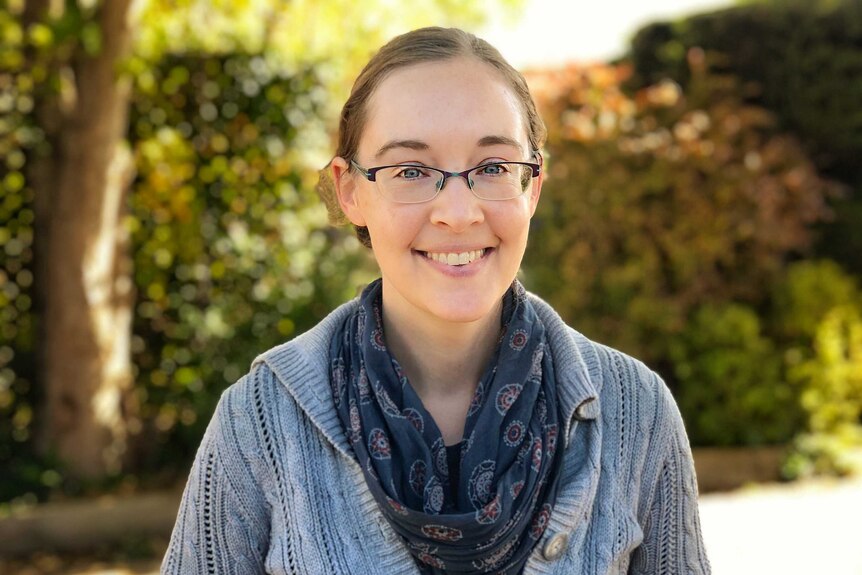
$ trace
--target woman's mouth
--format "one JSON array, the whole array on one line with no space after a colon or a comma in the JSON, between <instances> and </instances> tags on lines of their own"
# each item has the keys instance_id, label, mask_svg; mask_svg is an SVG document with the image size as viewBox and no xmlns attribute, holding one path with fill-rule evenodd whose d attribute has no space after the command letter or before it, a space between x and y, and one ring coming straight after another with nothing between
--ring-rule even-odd
<instances>
[{"instance_id":1,"label":"woman's mouth","mask_svg":"<svg viewBox=\"0 0 862 575\"><path fill-rule=\"evenodd\" d=\"M429 252L419 251L423 256L436 262L452 266L463 266L471 263L484 257L487 253L491 251L491 247L483 249L460 252Z\"/></svg>"}]
</instances>

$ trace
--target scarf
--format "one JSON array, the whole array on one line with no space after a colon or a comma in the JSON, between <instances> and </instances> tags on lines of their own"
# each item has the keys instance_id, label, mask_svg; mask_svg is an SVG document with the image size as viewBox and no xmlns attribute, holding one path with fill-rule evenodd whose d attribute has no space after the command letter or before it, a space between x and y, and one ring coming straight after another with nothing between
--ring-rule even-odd
<instances>
[{"instance_id":1,"label":"scarf","mask_svg":"<svg viewBox=\"0 0 862 575\"><path fill-rule=\"evenodd\" d=\"M492 360L478 385L466 416L456 500L452 501L446 448L441 433L395 359L387 350L382 321L382 280L376 280L363 291L358 309L350 315L331 341L331 382L334 401L347 436L370 490L387 520L404 541L423 573L489 573L518 574L546 528L556 499L560 461L556 456L557 436L560 429L554 372L543 325L517 279L504 296L501 336Z\"/></svg>"}]
</instances>

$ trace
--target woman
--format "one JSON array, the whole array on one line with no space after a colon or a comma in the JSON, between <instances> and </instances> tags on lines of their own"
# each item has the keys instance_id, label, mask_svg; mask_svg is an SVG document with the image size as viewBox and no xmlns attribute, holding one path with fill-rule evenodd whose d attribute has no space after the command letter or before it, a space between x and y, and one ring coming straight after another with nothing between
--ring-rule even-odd
<instances>
[{"instance_id":1,"label":"woman","mask_svg":"<svg viewBox=\"0 0 862 575\"><path fill-rule=\"evenodd\" d=\"M487 43L459 30L428 28L402 35L383 47L360 74L342 113L337 154L321 187L333 213L345 215L377 259L382 277L305 334L258 357L248 374L225 393L198 452L162 570L166 573L394 574L399 573L645 573L654 574L709 573L697 518L695 477L685 432L673 400L659 378L634 359L590 341L564 324L548 305L526 293L516 279L541 189L544 128L523 78Z\"/></svg>"}]
</instances>

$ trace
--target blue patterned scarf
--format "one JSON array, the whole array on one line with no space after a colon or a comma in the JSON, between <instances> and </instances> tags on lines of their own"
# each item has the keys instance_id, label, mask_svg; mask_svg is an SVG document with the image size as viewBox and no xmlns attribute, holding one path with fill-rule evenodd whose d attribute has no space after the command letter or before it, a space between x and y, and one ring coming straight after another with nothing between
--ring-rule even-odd
<instances>
[{"instance_id":1,"label":"blue patterned scarf","mask_svg":"<svg viewBox=\"0 0 862 575\"><path fill-rule=\"evenodd\" d=\"M364 290L357 311L350 316L331 342L331 383L335 405L372 494L393 528L404 540L423 573L500 573L511 575L520 573L531 551L544 532L556 499L560 458L555 455L560 427L553 367L543 326L517 280L504 296L502 333L495 355L479 383L468 411L461 451L460 476L456 501L451 501L446 447L439 429L385 345L382 317L382 284L379 279Z\"/></svg>"}]
</instances>

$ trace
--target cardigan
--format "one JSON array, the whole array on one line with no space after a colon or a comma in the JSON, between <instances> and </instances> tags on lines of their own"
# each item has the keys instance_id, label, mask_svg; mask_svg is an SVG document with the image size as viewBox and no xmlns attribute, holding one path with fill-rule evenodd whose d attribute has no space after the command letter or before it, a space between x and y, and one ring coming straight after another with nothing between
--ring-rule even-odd
<instances>
[{"instance_id":1,"label":"cardigan","mask_svg":"<svg viewBox=\"0 0 862 575\"><path fill-rule=\"evenodd\" d=\"M418 568L408 550L379 510L355 459L333 403L329 373L330 338L359 303L355 300L339 307L309 331L256 357L249 372L223 393L193 463L161 572L165 574L188 574L419 575ZM524 566L524 575L636 574L669 575L710 573L698 517L696 480L688 439L677 407L663 381L642 363L618 351L593 342L565 324L550 306L530 293L530 298L547 330L548 342L558 376L558 397L562 415L561 446L564 451L557 501L545 532Z\"/></svg>"}]
</instances>

